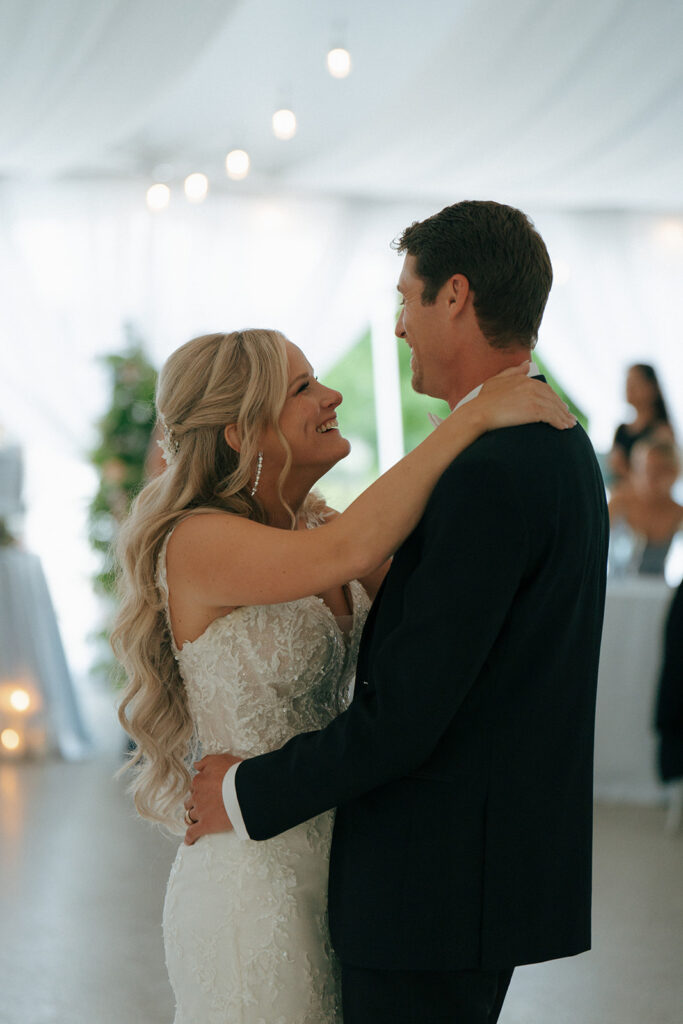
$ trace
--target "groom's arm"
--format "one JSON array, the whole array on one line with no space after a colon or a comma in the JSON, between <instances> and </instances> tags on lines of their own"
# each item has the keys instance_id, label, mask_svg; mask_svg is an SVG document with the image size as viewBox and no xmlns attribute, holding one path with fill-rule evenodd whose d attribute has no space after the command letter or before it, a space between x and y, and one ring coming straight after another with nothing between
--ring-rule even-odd
<instances>
[{"instance_id":1,"label":"groom's arm","mask_svg":"<svg viewBox=\"0 0 683 1024\"><path fill-rule=\"evenodd\" d=\"M402 620L373 654L370 678L358 681L352 706L323 730L299 735L279 750L241 762L234 777L236 793L247 834L254 839L267 839L303 821L415 770L429 758L479 673L509 609L528 560L528 530L514 477L499 461L467 453L454 462L438 484L424 517L422 557L405 584Z\"/></svg>"}]
</instances>

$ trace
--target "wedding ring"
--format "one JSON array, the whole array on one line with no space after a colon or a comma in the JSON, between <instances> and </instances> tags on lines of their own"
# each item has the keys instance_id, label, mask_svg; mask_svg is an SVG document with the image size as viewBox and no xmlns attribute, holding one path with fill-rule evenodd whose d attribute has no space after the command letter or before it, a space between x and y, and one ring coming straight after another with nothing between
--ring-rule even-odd
<instances>
[{"instance_id":1,"label":"wedding ring","mask_svg":"<svg viewBox=\"0 0 683 1024\"><path fill-rule=\"evenodd\" d=\"M196 820L191 817L189 810L186 809L184 818L186 825L190 826L196 823Z\"/></svg>"}]
</instances>

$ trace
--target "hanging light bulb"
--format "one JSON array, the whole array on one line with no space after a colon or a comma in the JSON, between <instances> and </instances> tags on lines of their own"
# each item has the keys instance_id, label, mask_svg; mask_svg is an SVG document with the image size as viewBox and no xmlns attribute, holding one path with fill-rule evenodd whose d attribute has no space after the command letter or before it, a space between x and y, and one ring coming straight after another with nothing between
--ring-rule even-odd
<instances>
[{"instance_id":1,"label":"hanging light bulb","mask_svg":"<svg viewBox=\"0 0 683 1024\"><path fill-rule=\"evenodd\" d=\"M350 73L352 64L350 52L342 47L332 48L328 53L326 58L328 70L331 76L338 79L346 78Z\"/></svg>"},{"instance_id":2,"label":"hanging light bulb","mask_svg":"<svg viewBox=\"0 0 683 1024\"><path fill-rule=\"evenodd\" d=\"M237 149L229 152L226 157L226 175L233 180L242 180L248 175L250 168L250 159L247 152L241 149Z\"/></svg>"},{"instance_id":3,"label":"hanging light bulb","mask_svg":"<svg viewBox=\"0 0 683 1024\"><path fill-rule=\"evenodd\" d=\"M281 140L290 140L296 134L297 126L296 116L290 109L279 109L272 115L272 127L275 137Z\"/></svg>"},{"instance_id":4,"label":"hanging light bulb","mask_svg":"<svg viewBox=\"0 0 683 1024\"><path fill-rule=\"evenodd\" d=\"M160 211L168 207L170 200L170 190L167 185L160 183L156 183L147 190L146 197L147 206L152 211Z\"/></svg>"},{"instance_id":5,"label":"hanging light bulb","mask_svg":"<svg viewBox=\"0 0 683 1024\"><path fill-rule=\"evenodd\" d=\"M186 197L190 202L196 203L200 203L204 201L208 193L208 178L202 173L192 173L186 177L184 184L184 189Z\"/></svg>"}]
</instances>

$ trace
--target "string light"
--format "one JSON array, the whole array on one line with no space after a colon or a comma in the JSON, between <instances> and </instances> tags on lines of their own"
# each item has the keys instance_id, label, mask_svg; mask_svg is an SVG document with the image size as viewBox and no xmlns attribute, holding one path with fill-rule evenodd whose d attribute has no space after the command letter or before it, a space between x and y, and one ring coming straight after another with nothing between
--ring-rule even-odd
<instances>
[{"instance_id":1,"label":"string light","mask_svg":"<svg viewBox=\"0 0 683 1024\"><path fill-rule=\"evenodd\" d=\"M275 112L272 117L272 127L275 137L284 141L290 140L296 134L297 126L296 116L290 109L280 109Z\"/></svg>"},{"instance_id":2,"label":"string light","mask_svg":"<svg viewBox=\"0 0 683 1024\"><path fill-rule=\"evenodd\" d=\"M200 203L204 201L208 193L209 182L207 177L202 173L192 173L186 177L184 184L184 191L187 199L193 203Z\"/></svg>"},{"instance_id":3,"label":"string light","mask_svg":"<svg viewBox=\"0 0 683 1024\"><path fill-rule=\"evenodd\" d=\"M170 201L170 190L167 185L160 183L156 183L147 190L146 197L147 206L152 211L157 212L167 208Z\"/></svg>"},{"instance_id":4,"label":"string light","mask_svg":"<svg viewBox=\"0 0 683 1024\"><path fill-rule=\"evenodd\" d=\"M17 689L12 692L10 696L10 705L17 711L23 712L27 710L31 703L29 694L24 689Z\"/></svg>"},{"instance_id":5,"label":"string light","mask_svg":"<svg viewBox=\"0 0 683 1024\"><path fill-rule=\"evenodd\" d=\"M240 148L229 152L226 157L226 175L233 180L242 180L248 175L250 168L250 159L248 153Z\"/></svg>"},{"instance_id":6,"label":"string light","mask_svg":"<svg viewBox=\"0 0 683 1024\"><path fill-rule=\"evenodd\" d=\"M350 73L352 64L350 52L341 46L330 50L327 55L327 67L331 76L338 79L346 78Z\"/></svg>"}]
</instances>

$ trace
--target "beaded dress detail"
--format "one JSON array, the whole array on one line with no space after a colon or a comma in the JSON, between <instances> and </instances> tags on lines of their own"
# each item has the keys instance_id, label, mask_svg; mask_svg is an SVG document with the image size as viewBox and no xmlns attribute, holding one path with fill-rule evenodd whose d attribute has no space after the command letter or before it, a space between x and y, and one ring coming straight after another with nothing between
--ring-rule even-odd
<instances>
[{"instance_id":1,"label":"beaded dress detail","mask_svg":"<svg viewBox=\"0 0 683 1024\"><path fill-rule=\"evenodd\" d=\"M241 841L232 833L204 836L192 848L181 844L168 882L163 921L167 968L176 998L175 1024L342 1024L338 965L331 948L327 923L327 872L334 811L329 811L265 842ZM175 650L202 754L227 751L244 758L277 749L298 733L322 728L348 706L360 636L370 603L362 584L354 580L348 585L354 616L347 636L324 601L314 596L279 604L243 607L213 621L199 638ZM168 537L159 557L158 585L168 607L165 555ZM309 512L308 528L321 521Z\"/></svg>"}]
</instances>

